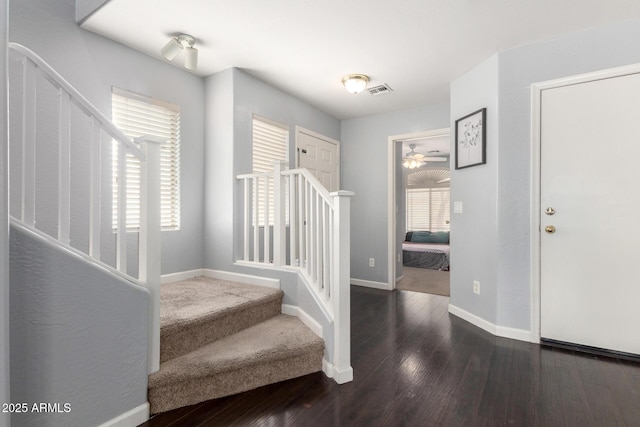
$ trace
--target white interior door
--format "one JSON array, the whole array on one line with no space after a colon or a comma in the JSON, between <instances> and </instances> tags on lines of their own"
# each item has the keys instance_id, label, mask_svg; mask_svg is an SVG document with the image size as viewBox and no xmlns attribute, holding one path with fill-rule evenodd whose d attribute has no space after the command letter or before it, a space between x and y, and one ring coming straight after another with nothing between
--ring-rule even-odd
<instances>
[{"instance_id":1,"label":"white interior door","mask_svg":"<svg viewBox=\"0 0 640 427\"><path fill-rule=\"evenodd\" d=\"M555 340L640 355L640 192L640 137L637 130L640 119L640 73L543 90L541 97L541 181L540 316L541 337ZM544 231L547 226L556 227L554 232Z\"/></svg>"},{"instance_id":2,"label":"white interior door","mask_svg":"<svg viewBox=\"0 0 640 427\"><path fill-rule=\"evenodd\" d=\"M307 169L331 192L339 190L339 142L313 132L298 127L296 137L298 167Z\"/></svg>"}]
</instances>

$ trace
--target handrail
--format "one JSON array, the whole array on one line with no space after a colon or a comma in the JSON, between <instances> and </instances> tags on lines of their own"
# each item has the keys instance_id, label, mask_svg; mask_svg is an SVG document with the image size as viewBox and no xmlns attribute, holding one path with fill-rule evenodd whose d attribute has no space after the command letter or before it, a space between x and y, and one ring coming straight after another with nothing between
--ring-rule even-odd
<instances>
[{"instance_id":1,"label":"handrail","mask_svg":"<svg viewBox=\"0 0 640 427\"><path fill-rule=\"evenodd\" d=\"M292 270L296 271L333 331L333 335L324 337L333 341L332 376L340 383L351 381L353 374L350 364L350 296L350 198L355 194L347 191L329 192L308 169L288 169L285 161L275 161L271 173L236 175L237 179L243 181L244 218L242 227L243 239L243 255L236 263L242 265Z\"/></svg>"},{"instance_id":2,"label":"handrail","mask_svg":"<svg viewBox=\"0 0 640 427\"><path fill-rule=\"evenodd\" d=\"M22 121L22 135L15 142L17 153L22 159L19 181L12 187L21 202L19 219L12 219L12 223L34 232L62 248L130 282L143 285L151 294L148 365L150 374L159 369L160 332L159 299L160 290L161 256L160 250L161 230L160 210L161 206L161 144L166 141L146 134L132 141L68 82L40 57L29 49L16 43L9 43L9 48L19 56L22 67L22 85L9 86L18 93L22 89L21 111L10 102L10 107ZM38 167L37 160L42 154L43 144L37 137L39 126L57 127L52 121L36 121L37 108L52 107L46 103L38 104L38 85L36 75L58 92L57 140L58 150L57 159L47 159L58 173L57 201L57 238L36 226L36 209L41 218L55 216L52 205L40 206L36 203L37 181L42 178L41 171L48 169ZM80 211L88 216L88 229L73 239L79 241L88 236L88 249L84 251L71 246L71 209L73 164L71 160L72 125L76 123L71 116L71 105L77 106L77 110L89 117L91 123L88 140L88 169L84 172L88 177L88 202ZM139 159L140 208L140 225L138 237L138 280L129 274L127 263L128 256L127 215L127 187L130 175L127 165L129 155ZM115 268L103 262L102 249L109 247L102 240L105 191L117 190L117 216L115 242ZM117 175L113 187L103 185L106 176L113 169L107 165L112 160L104 156L102 147L113 142L117 145ZM77 231L85 228L75 224Z\"/></svg>"},{"instance_id":3,"label":"handrail","mask_svg":"<svg viewBox=\"0 0 640 427\"><path fill-rule=\"evenodd\" d=\"M101 112L96 108L79 92L65 79L58 73L38 55L28 48L20 44L13 42L9 42L8 47L13 50L19 52L37 65L37 66L45 71L44 75L48 80L59 88L65 90L76 101L76 105L84 110L88 114L97 118L100 123L103 127L110 135L121 143L126 145L129 151L139 159L145 160L145 156L138 146L119 129Z\"/></svg>"},{"instance_id":4,"label":"handrail","mask_svg":"<svg viewBox=\"0 0 640 427\"><path fill-rule=\"evenodd\" d=\"M304 176L306 180L312 184L315 189L329 206L333 208L333 203L332 198L328 190L324 186L308 169L304 168L297 169L288 169L281 172L282 176L286 176L300 174Z\"/></svg>"}]
</instances>

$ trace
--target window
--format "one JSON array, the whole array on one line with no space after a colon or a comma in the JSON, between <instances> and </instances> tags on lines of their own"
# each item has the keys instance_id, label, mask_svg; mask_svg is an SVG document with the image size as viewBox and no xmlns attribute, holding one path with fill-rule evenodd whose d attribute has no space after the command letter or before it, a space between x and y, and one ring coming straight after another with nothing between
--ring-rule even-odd
<instances>
[{"instance_id":1,"label":"window","mask_svg":"<svg viewBox=\"0 0 640 427\"><path fill-rule=\"evenodd\" d=\"M450 231L449 221L450 217L450 188L415 188L406 190L406 223L407 231Z\"/></svg>"},{"instance_id":2,"label":"window","mask_svg":"<svg viewBox=\"0 0 640 427\"><path fill-rule=\"evenodd\" d=\"M273 171L274 162L281 160L287 162L288 158L289 131L287 127L264 118L254 115L253 120L253 174L269 173ZM274 225L274 191L272 181L264 179L260 181L259 193L263 195L266 190L269 200L268 219L269 225ZM265 202L263 197L259 197L258 202L258 218L259 226L265 226Z\"/></svg>"},{"instance_id":3,"label":"window","mask_svg":"<svg viewBox=\"0 0 640 427\"><path fill-rule=\"evenodd\" d=\"M176 230L180 228L180 110L178 106L113 87L112 98L112 118L114 123L124 134L132 139L144 135L153 135L168 141L161 146L161 225L163 230ZM127 230L138 230L140 223L140 166L139 162L135 157L127 155L127 180ZM117 178L118 144L114 143L112 153L113 180L112 184L113 192L113 226L117 227Z\"/></svg>"}]
</instances>

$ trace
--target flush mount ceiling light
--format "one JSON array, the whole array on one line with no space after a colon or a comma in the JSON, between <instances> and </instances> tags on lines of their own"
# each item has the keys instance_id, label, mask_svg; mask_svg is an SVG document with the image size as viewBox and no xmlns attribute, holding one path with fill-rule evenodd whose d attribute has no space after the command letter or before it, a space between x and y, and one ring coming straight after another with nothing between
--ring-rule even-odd
<instances>
[{"instance_id":1,"label":"flush mount ceiling light","mask_svg":"<svg viewBox=\"0 0 640 427\"><path fill-rule=\"evenodd\" d=\"M193 47L195 43L195 38L186 34L181 34L175 37L174 37L161 49L161 55L169 61L173 61L180 52L181 50L185 50L185 68L193 71L197 69L198 51Z\"/></svg>"},{"instance_id":2,"label":"flush mount ceiling light","mask_svg":"<svg viewBox=\"0 0 640 427\"><path fill-rule=\"evenodd\" d=\"M369 77L365 75L361 74L350 74L342 78L342 83L345 87L348 92L355 94L362 92L366 87L369 81Z\"/></svg>"}]
</instances>

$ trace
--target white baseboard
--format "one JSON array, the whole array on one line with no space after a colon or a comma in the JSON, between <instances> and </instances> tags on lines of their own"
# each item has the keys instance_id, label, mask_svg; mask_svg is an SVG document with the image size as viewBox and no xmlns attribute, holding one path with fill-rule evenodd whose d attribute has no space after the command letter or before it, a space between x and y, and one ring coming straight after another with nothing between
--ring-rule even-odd
<instances>
[{"instance_id":1,"label":"white baseboard","mask_svg":"<svg viewBox=\"0 0 640 427\"><path fill-rule=\"evenodd\" d=\"M500 326L494 324L473 314L454 305L449 304L448 308L448 312L494 335L501 337L523 341L530 342L531 340L531 335L530 331Z\"/></svg>"},{"instance_id":2,"label":"white baseboard","mask_svg":"<svg viewBox=\"0 0 640 427\"><path fill-rule=\"evenodd\" d=\"M244 274L208 269L204 269L203 275L207 277L238 282L253 285L266 287L280 289L280 280L278 279L268 278Z\"/></svg>"},{"instance_id":3,"label":"white baseboard","mask_svg":"<svg viewBox=\"0 0 640 427\"><path fill-rule=\"evenodd\" d=\"M404 275L400 275L400 276L396 278L396 283L403 279L404 277Z\"/></svg>"},{"instance_id":4,"label":"white baseboard","mask_svg":"<svg viewBox=\"0 0 640 427\"><path fill-rule=\"evenodd\" d=\"M100 425L99 427L135 427L145 422L149 419L150 407L148 403L146 403L124 413L119 416L108 421Z\"/></svg>"},{"instance_id":5,"label":"white baseboard","mask_svg":"<svg viewBox=\"0 0 640 427\"><path fill-rule=\"evenodd\" d=\"M303 310L296 306L291 305L287 304L282 304L281 313L285 314L298 317L302 322L306 326L319 337L324 339L322 326L307 313Z\"/></svg>"},{"instance_id":6,"label":"white baseboard","mask_svg":"<svg viewBox=\"0 0 640 427\"><path fill-rule=\"evenodd\" d=\"M353 381L353 371L352 366L342 371L338 371L333 364L329 362L324 358L322 362L322 367L323 371L328 378L333 378L336 383L341 384L347 383Z\"/></svg>"},{"instance_id":7,"label":"white baseboard","mask_svg":"<svg viewBox=\"0 0 640 427\"><path fill-rule=\"evenodd\" d=\"M185 280L197 277L204 276L204 269L195 269L195 270L166 274L161 276L161 282L162 284Z\"/></svg>"},{"instance_id":8,"label":"white baseboard","mask_svg":"<svg viewBox=\"0 0 640 427\"><path fill-rule=\"evenodd\" d=\"M377 289L386 290L390 291L394 289L387 283L371 281L351 278L351 284L353 285L372 288Z\"/></svg>"}]
</instances>

